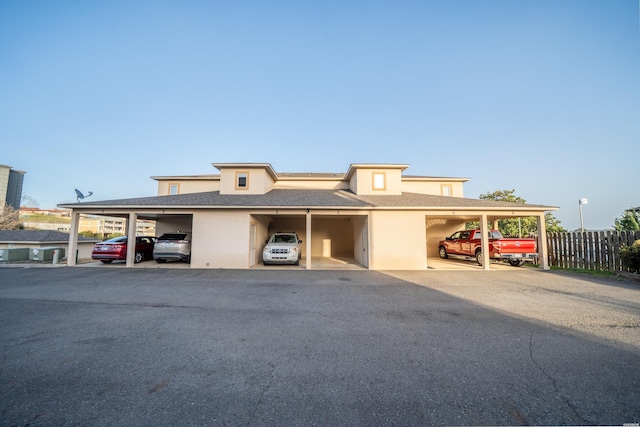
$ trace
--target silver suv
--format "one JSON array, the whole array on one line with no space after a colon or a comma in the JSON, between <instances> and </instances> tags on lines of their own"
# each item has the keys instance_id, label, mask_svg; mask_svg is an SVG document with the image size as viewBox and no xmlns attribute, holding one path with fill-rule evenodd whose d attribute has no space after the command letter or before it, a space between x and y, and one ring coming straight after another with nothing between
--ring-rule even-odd
<instances>
[{"instance_id":1,"label":"silver suv","mask_svg":"<svg viewBox=\"0 0 640 427\"><path fill-rule=\"evenodd\" d=\"M180 260L190 263L191 255L191 233L185 232L178 232L174 233L166 233L159 237L153 249L153 257L156 262L161 263Z\"/></svg>"},{"instance_id":2,"label":"silver suv","mask_svg":"<svg viewBox=\"0 0 640 427\"><path fill-rule=\"evenodd\" d=\"M274 234L266 241L266 245L263 250L263 265L276 264L289 264L298 265L301 258L301 246L302 240L300 240L295 232L279 232Z\"/></svg>"}]
</instances>

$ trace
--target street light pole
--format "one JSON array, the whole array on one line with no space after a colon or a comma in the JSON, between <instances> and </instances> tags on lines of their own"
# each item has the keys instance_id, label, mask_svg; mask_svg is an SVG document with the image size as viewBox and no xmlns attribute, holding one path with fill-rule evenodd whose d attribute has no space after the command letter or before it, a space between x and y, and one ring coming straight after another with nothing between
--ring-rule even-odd
<instances>
[{"instance_id":1,"label":"street light pole","mask_svg":"<svg viewBox=\"0 0 640 427\"><path fill-rule=\"evenodd\" d=\"M580 220L581 232L584 232L583 219L582 205L584 204L588 204L588 200L587 198L583 198L579 200L579 204Z\"/></svg>"}]
</instances>

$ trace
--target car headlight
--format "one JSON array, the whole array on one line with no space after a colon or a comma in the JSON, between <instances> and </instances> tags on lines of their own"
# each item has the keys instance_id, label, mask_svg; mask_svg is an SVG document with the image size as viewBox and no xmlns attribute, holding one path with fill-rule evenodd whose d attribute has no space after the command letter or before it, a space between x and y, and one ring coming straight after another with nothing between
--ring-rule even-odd
<instances>
[{"instance_id":1,"label":"car headlight","mask_svg":"<svg viewBox=\"0 0 640 427\"><path fill-rule=\"evenodd\" d=\"M265 248L264 247L263 252L267 253L271 253L271 249L269 248Z\"/></svg>"},{"instance_id":2,"label":"car headlight","mask_svg":"<svg viewBox=\"0 0 640 427\"><path fill-rule=\"evenodd\" d=\"M299 249L295 247L291 249L292 254L293 253L296 253L298 250Z\"/></svg>"}]
</instances>

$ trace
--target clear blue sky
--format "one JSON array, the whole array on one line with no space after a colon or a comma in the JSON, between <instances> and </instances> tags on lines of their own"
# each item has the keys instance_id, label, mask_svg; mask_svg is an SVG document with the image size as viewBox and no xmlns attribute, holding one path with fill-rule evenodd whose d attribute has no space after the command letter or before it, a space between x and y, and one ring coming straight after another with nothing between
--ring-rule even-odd
<instances>
[{"instance_id":1,"label":"clear blue sky","mask_svg":"<svg viewBox=\"0 0 640 427\"><path fill-rule=\"evenodd\" d=\"M350 163L408 163L407 175L469 177L464 196L474 198L484 193L512 189L527 202L561 207L554 214L568 230L579 227L578 199L589 198L589 204L583 207L585 229L608 229L627 207L640 206L640 63L639 0L605 0L233 1L155 0L89 1L0 0L0 162L26 172L23 192L44 208L75 201L74 188L94 192L91 201L156 195L157 185L149 176L217 173L211 162L265 162L280 172L346 172Z\"/></svg>"}]
</instances>

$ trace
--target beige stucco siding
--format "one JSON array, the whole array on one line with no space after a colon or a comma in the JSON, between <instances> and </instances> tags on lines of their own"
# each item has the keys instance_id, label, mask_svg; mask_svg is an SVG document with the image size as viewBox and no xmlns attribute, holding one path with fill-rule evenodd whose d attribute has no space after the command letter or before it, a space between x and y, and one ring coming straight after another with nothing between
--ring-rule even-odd
<instances>
[{"instance_id":1,"label":"beige stucco siding","mask_svg":"<svg viewBox=\"0 0 640 427\"><path fill-rule=\"evenodd\" d=\"M280 180L275 183L273 189L315 189L328 190L349 189L348 183L342 180L326 180L322 181L300 180L286 179L288 180Z\"/></svg>"},{"instance_id":2,"label":"beige stucco siding","mask_svg":"<svg viewBox=\"0 0 640 427\"><path fill-rule=\"evenodd\" d=\"M258 168L226 168L221 170L221 177L220 194L264 194L273 189L274 181L266 170ZM237 173L247 174L247 187L243 188L237 188Z\"/></svg>"},{"instance_id":3,"label":"beige stucco siding","mask_svg":"<svg viewBox=\"0 0 640 427\"><path fill-rule=\"evenodd\" d=\"M329 257L353 257L354 249L354 233L353 224L349 217L339 218L340 217L324 218L321 216L312 216L312 257L323 257L325 248L330 249Z\"/></svg>"},{"instance_id":4,"label":"beige stucco siding","mask_svg":"<svg viewBox=\"0 0 640 427\"><path fill-rule=\"evenodd\" d=\"M193 214L193 231L191 268L232 268L244 269L249 267L248 246L251 220L249 212L235 211L199 211Z\"/></svg>"},{"instance_id":5,"label":"beige stucco siding","mask_svg":"<svg viewBox=\"0 0 640 427\"><path fill-rule=\"evenodd\" d=\"M179 215L181 216L171 215L165 216L160 220L156 221L156 236L159 237L163 234L167 233L184 232L192 232L192 215L188 215Z\"/></svg>"},{"instance_id":6,"label":"beige stucco siding","mask_svg":"<svg viewBox=\"0 0 640 427\"><path fill-rule=\"evenodd\" d=\"M418 212L383 211L381 212L375 211L370 214L369 221L370 247L370 268L374 270L421 270L426 269L426 238L425 217L424 213Z\"/></svg>"},{"instance_id":7,"label":"beige stucco siding","mask_svg":"<svg viewBox=\"0 0 640 427\"><path fill-rule=\"evenodd\" d=\"M354 250L353 255L355 262L367 268L369 264L369 258L368 249L369 245L368 238L368 215L360 215L362 216L353 217L351 221L353 225L354 241Z\"/></svg>"},{"instance_id":8,"label":"beige stucco siding","mask_svg":"<svg viewBox=\"0 0 640 427\"><path fill-rule=\"evenodd\" d=\"M375 169L358 169L351 179L350 189L355 193L361 195L379 195L383 194L388 195L399 195L402 193L401 170L397 169ZM381 188L374 189L374 175L384 175L384 188L380 189Z\"/></svg>"},{"instance_id":9,"label":"beige stucco siding","mask_svg":"<svg viewBox=\"0 0 640 427\"><path fill-rule=\"evenodd\" d=\"M158 181L158 195L161 196L170 194L170 189L171 185L178 184L178 194L187 194L204 192L215 191L220 191L220 183L219 179L208 179L198 180L190 179L188 180L175 179L171 180L164 180Z\"/></svg>"},{"instance_id":10,"label":"beige stucco siding","mask_svg":"<svg viewBox=\"0 0 640 427\"><path fill-rule=\"evenodd\" d=\"M409 181L402 181L402 191L408 193L428 194L437 195L443 195L443 185L446 185L450 186L452 191L451 196L456 197L464 197L463 190L463 182L448 182L444 181L440 182L431 182Z\"/></svg>"},{"instance_id":11,"label":"beige stucco siding","mask_svg":"<svg viewBox=\"0 0 640 427\"><path fill-rule=\"evenodd\" d=\"M439 241L459 230L464 230L465 224L464 220L433 217L427 216L426 219L427 256L430 258L439 258Z\"/></svg>"}]
</instances>

